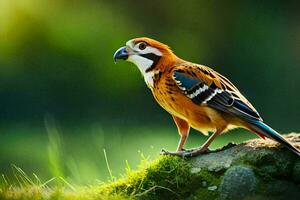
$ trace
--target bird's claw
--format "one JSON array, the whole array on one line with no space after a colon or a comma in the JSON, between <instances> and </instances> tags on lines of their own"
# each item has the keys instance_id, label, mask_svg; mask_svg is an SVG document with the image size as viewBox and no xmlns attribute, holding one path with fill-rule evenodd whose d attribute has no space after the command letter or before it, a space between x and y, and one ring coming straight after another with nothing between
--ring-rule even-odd
<instances>
[{"instance_id":1,"label":"bird's claw","mask_svg":"<svg viewBox=\"0 0 300 200\"><path fill-rule=\"evenodd\" d=\"M208 149L204 151L203 151L200 149L191 149L178 151L174 152L168 151L164 149L162 149L160 154L163 155L171 155L178 156L183 158L187 158L194 157L201 154L205 154L210 152L212 152Z\"/></svg>"},{"instance_id":2,"label":"bird's claw","mask_svg":"<svg viewBox=\"0 0 300 200\"><path fill-rule=\"evenodd\" d=\"M177 152L168 151L164 149L162 149L160 153L162 155L169 155L178 156L184 158L185 158L185 154L188 152L184 151L175 151Z\"/></svg>"},{"instance_id":3,"label":"bird's claw","mask_svg":"<svg viewBox=\"0 0 300 200\"><path fill-rule=\"evenodd\" d=\"M162 155L178 155L183 151L178 151L174 152L168 151L164 149L162 149L160 153Z\"/></svg>"},{"instance_id":4,"label":"bird's claw","mask_svg":"<svg viewBox=\"0 0 300 200\"><path fill-rule=\"evenodd\" d=\"M202 152L200 153L203 154L214 152L214 150L210 150L208 147L205 151L200 151L201 150L201 148L192 148L190 149L182 149L182 151L189 152L194 152L198 151Z\"/></svg>"}]
</instances>

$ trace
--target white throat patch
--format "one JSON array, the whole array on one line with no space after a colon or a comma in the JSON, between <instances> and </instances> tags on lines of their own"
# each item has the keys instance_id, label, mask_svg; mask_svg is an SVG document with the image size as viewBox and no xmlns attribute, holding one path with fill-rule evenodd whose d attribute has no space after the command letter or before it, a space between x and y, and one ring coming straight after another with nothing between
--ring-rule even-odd
<instances>
[{"instance_id":1,"label":"white throat patch","mask_svg":"<svg viewBox=\"0 0 300 200\"><path fill-rule=\"evenodd\" d=\"M129 61L135 64L144 76L144 73L145 75L147 69L150 68L153 63L153 61L151 60L138 55L130 55L127 60L128 61Z\"/></svg>"},{"instance_id":2,"label":"white throat patch","mask_svg":"<svg viewBox=\"0 0 300 200\"><path fill-rule=\"evenodd\" d=\"M154 80L155 75L159 73L159 71L157 70L155 70L147 72L145 71L149 68L150 68L153 63L153 61L151 60L138 55L131 55L127 60L135 64L138 68L142 74L146 83L149 88L153 88Z\"/></svg>"}]
</instances>

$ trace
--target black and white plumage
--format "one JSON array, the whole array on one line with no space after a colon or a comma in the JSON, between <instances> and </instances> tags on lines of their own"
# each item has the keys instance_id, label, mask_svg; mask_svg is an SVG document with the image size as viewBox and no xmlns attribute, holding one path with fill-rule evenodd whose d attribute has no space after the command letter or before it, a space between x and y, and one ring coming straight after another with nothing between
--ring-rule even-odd
<instances>
[{"instance_id":1,"label":"black and white plumage","mask_svg":"<svg viewBox=\"0 0 300 200\"><path fill-rule=\"evenodd\" d=\"M239 91L235 91L234 88L230 87L226 81L221 80L221 87L218 87L213 80L210 84L203 79L189 75L189 73L178 70L173 72L173 78L178 86L186 96L190 98L195 104L201 105L205 104L211 107L230 114L236 115L245 119L254 120L262 120L261 118L255 109L251 108L251 105L247 105L240 97ZM216 73L215 77L218 75Z\"/></svg>"}]
</instances>

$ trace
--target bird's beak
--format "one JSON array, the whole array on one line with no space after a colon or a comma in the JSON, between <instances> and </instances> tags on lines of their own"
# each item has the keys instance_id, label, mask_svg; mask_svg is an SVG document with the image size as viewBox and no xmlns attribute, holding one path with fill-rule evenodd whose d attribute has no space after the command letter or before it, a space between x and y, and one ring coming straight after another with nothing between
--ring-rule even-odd
<instances>
[{"instance_id":1,"label":"bird's beak","mask_svg":"<svg viewBox=\"0 0 300 200\"><path fill-rule=\"evenodd\" d=\"M114 54L113 58L115 63L116 63L117 59L127 60L129 55L129 51L128 53L126 46L119 48Z\"/></svg>"}]
</instances>

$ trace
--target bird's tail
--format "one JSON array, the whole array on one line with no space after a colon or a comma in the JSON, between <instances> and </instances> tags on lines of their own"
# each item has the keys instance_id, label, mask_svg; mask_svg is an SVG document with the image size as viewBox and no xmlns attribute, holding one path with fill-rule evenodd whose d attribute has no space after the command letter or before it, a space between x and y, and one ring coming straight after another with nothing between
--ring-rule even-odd
<instances>
[{"instance_id":1,"label":"bird's tail","mask_svg":"<svg viewBox=\"0 0 300 200\"><path fill-rule=\"evenodd\" d=\"M274 140L282 144L287 148L292 151L299 156L300 156L300 151L297 149L284 138L276 131L264 123L264 122L256 120L254 121L255 120L249 122L248 120L247 128L254 132L260 136L264 138L264 136Z\"/></svg>"}]
</instances>

